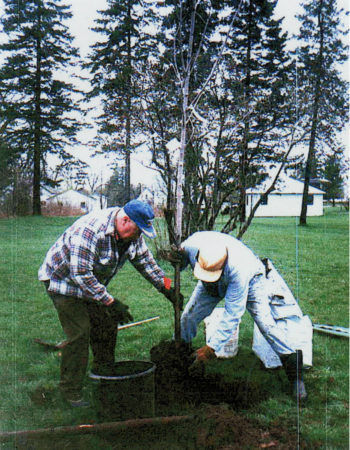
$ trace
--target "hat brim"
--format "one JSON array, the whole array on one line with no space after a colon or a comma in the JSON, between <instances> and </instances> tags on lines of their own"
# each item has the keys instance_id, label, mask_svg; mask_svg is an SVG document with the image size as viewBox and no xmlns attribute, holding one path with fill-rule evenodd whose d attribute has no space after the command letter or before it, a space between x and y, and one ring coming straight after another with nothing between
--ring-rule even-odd
<instances>
[{"instance_id":1,"label":"hat brim","mask_svg":"<svg viewBox=\"0 0 350 450\"><path fill-rule=\"evenodd\" d=\"M217 281L220 277L223 271L223 269L221 269L213 271L204 270L197 261L194 268L194 276L198 279L202 281L209 282L213 282Z\"/></svg>"},{"instance_id":2,"label":"hat brim","mask_svg":"<svg viewBox=\"0 0 350 450\"><path fill-rule=\"evenodd\" d=\"M148 237L154 239L156 237L156 233L155 229L151 226L146 228L144 227L140 227L138 224L139 229Z\"/></svg>"}]
</instances>

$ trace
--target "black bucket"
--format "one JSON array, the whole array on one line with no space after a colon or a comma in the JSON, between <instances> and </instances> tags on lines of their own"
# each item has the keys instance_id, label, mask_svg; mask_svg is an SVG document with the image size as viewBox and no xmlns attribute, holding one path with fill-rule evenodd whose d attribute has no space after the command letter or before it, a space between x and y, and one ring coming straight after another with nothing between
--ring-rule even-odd
<instances>
[{"instance_id":1,"label":"black bucket","mask_svg":"<svg viewBox=\"0 0 350 450\"><path fill-rule=\"evenodd\" d=\"M125 420L135 418L142 418L153 417L155 412L155 395L154 378L155 366L152 362L146 361L119 361L115 366L113 376L103 376L98 380L94 380L94 398L97 411L100 417L109 420Z\"/></svg>"}]
</instances>

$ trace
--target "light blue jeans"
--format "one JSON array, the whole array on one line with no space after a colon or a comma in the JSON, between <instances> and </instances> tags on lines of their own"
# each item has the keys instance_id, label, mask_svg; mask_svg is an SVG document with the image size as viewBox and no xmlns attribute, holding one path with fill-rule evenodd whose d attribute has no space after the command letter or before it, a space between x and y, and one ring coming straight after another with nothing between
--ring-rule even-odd
<instances>
[{"instance_id":1,"label":"light blue jeans","mask_svg":"<svg viewBox=\"0 0 350 450\"><path fill-rule=\"evenodd\" d=\"M262 275L257 275L250 280L246 307L262 334L269 343L275 352L279 355L284 355L296 352L291 341L293 337L287 336L285 332L277 327L276 321L272 314L269 297L266 290L266 278ZM181 334L182 338L185 342L189 342L196 336L198 324L213 312L213 310L223 297L219 291L219 296L210 295L200 280L196 286L189 301L186 306L181 317ZM222 344L225 344L225 337L230 335L239 324L241 317L233 318L231 316L229 324L222 320L217 331L218 335L222 335Z\"/></svg>"}]
</instances>

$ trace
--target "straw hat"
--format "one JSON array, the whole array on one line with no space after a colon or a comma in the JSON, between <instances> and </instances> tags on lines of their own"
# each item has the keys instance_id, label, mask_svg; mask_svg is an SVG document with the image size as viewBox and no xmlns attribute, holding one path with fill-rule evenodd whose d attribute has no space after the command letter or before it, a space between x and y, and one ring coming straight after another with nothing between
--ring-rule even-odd
<instances>
[{"instance_id":1,"label":"straw hat","mask_svg":"<svg viewBox=\"0 0 350 450\"><path fill-rule=\"evenodd\" d=\"M200 280L207 282L213 282L217 281L220 277L222 273L225 262L227 258L227 249L225 245L221 242L214 241L216 242L207 242L200 245L198 254L197 261L194 268L194 276Z\"/></svg>"}]
</instances>

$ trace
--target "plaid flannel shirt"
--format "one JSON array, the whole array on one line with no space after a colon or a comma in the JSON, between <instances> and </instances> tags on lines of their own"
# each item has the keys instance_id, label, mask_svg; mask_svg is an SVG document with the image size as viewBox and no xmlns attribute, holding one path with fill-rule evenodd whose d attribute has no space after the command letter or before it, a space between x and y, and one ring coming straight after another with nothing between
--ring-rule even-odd
<instances>
[{"instance_id":1,"label":"plaid flannel shirt","mask_svg":"<svg viewBox=\"0 0 350 450\"><path fill-rule=\"evenodd\" d=\"M136 241L132 242L124 253L118 250L118 245L114 235L115 231L114 219L120 208L114 207L88 214L80 218L69 227L49 250L42 265L39 270L38 277L40 281L50 281L49 291L68 296L91 299L104 303L113 298L108 292L106 287L112 278L128 259L141 274L160 291L164 286L164 273L155 261L152 254L147 247L142 236Z\"/></svg>"}]
</instances>

